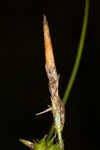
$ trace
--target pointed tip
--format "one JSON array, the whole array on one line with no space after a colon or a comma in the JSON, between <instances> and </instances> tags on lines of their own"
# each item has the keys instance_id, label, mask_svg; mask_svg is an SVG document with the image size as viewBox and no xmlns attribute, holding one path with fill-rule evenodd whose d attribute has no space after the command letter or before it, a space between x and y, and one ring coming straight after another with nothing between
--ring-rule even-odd
<instances>
[{"instance_id":1,"label":"pointed tip","mask_svg":"<svg viewBox=\"0 0 100 150\"><path fill-rule=\"evenodd\" d=\"M18 140L26 146L32 149L33 150L34 148L33 143L27 140L21 139Z\"/></svg>"},{"instance_id":2,"label":"pointed tip","mask_svg":"<svg viewBox=\"0 0 100 150\"><path fill-rule=\"evenodd\" d=\"M45 14L43 14L43 25L47 25L47 18Z\"/></svg>"},{"instance_id":3,"label":"pointed tip","mask_svg":"<svg viewBox=\"0 0 100 150\"><path fill-rule=\"evenodd\" d=\"M36 116L38 116L46 113L51 111L53 109L50 107L45 110L41 112L36 114Z\"/></svg>"},{"instance_id":4,"label":"pointed tip","mask_svg":"<svg viewBox=\"0 0 100 150\"><path fill-rule=\"evenodd\" d=\"M46 20L46 16L47 15L43 14L43 20Z\"/></svg>"},{"instance_id":5,"label":"pointed tip","mask_svg":"<svg viewBox=\"0 0 100 150\"><path fill-rule=\"evenodd\" d=\"M55 67L54 57L53 52L52 44L50 34L49 28L46 16L44 14L43 16L43 24L44 38L45 54L46 62L46 66L48 66L49 70L51 67L51 69Z\"/></svg>"}]
</instances>

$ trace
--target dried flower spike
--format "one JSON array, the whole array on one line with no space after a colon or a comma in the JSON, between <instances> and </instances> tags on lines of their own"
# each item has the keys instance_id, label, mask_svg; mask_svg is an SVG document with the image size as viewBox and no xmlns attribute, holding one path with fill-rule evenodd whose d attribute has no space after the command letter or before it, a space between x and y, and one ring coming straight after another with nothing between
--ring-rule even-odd
<instances>
[{"instance_id":1,"label":"dried flower spike","mask_svg":"<svg viewBox=\"0 0 100 150\"><path fill-rule=\"evenodd\" d=\"M61 100L59 96L58 90L59 84L59 77L57 73L54 59L53 51L50 35L48 24L46 18L46 16L44 16L43 21L44 38L45 54L45 59L46 61L45 66L47 74L49 81L49 89L51 96L52 110L54 121L56 131L58 135L59 140L61 143L61 145L63 145L62 143L61 136L61 132L63 128L65 119L65 114L63 102Z\"/></svg>"}]
</instances>

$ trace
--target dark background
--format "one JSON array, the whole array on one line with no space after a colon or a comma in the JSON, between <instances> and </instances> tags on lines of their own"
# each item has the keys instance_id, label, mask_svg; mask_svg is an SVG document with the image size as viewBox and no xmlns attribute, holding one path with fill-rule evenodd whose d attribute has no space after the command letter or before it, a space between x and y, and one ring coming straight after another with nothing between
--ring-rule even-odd
<instances>
[{"instance_id":1,"label":"dark background","mask_svg":"<svg viewBox=\"0 0 100 150\"><path fill-rule=\"evenodd\" d=\"M63 97L65 89L69 79L75 59L81 31L85 2L85 1L76 0L64 1L51 1L13 0L6 1L0 1L0 112L1 115L0 120L0 138L1 136L0 145L0 149L23 150L28 149L17 140L20 138L30 139L29 140L42 138L46 134L47 134L52 121L52 117L51 113L36 117L35 114L45 109L50 102L50 97L48 89L48 81L45 70L44 63L45 65L44 54L43 33L42 26L43 14L46 14L49 24L54 50L57 69L60 74L60 88L59 88L61 97ZM100 148L99 142L100 138L100 109L99 86L100 77L99 76L100 58L98 52L100 48L100 34L99 30L100 26L99 20L99 3L96 1L91 1L87 33L85 42L83 55L81 61L80 67L72 90L66 107L66 121L63 136L65 144L65 149L70 150L83 150L92 149L99 150Z\"/></svg>"}]
</instances>

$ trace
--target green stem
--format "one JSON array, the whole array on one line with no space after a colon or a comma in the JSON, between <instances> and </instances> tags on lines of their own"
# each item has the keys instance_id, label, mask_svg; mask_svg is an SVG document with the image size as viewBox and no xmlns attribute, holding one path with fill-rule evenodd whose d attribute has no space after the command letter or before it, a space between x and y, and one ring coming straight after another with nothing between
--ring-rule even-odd
<instances>
[{"instance_id":1,"label":"green stem","mask_svg":"<svg viewBox=\"0 0 100 150\"><path fill-rule=\"evenodd\" d=\"M47 137L48 142L49 141L53 134L54 130L54 125L53 122L49 131L49 133Z\"/></svg>"},{"instance_id":2,"label":"green stem","mask_svg":"<svg viewBox=\"0 0 100 150\"><path fill-rule=\"evenodd\" d=\"M88 21L89 7L89 0L86 0L85 3L85 8L84 13L83 24L81 33L80 40L78 47L78 49L75 62L73 68L69 81L67 87L65 91L64 98L63 97L64 104L66 104L68 100L69 95L72 88L73 84L75 80L75 79L79 66L82 55L84 44L85 40L86 32ZM54 128L52 124L52 128L51 126L48 136L48 139L50 139L54 131Z\"/></svg>"},{"instance_id":3,"label":"green stem","mask_svg":"<svg viewBox=\"0 0 100 150\"><path fill-rule=\"evenodd\" d=\"M58 132L58 136L60 148L62 150L64 150L62 137L61 132Z\"/></svg>"},{"instance_id":4,"label":"green stem","mask_svg":"<svg viewBox=\"0 0 100 150\"><path fill-rule=\"evenodd\" d=\"M73 68L69 81L67 87L65 91L64 98L63 97L64 104L66 104L71 90L77 74L80 63L80 62L82 55L84 44L85 40L86 32L88 21L89 7L89 0L86 0L85 2L85 6L84 15L83 24L81 34L80 41L78 47L78 49L75 62Z\"/></svg>"}]
</instances>

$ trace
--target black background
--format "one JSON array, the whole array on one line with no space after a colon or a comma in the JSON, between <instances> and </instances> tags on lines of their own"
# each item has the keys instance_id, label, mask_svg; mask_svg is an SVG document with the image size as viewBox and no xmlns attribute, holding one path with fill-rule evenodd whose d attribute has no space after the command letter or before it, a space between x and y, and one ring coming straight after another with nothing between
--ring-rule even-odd
<instances>
[{"instance_id":1,"label":"black background","mask_svg":"<svg viewBox=\"0 0 100 150\"><path fill-rule=\"evenodd\" d=\"M21 150L28 149L18 141L19 138L32 139L39 139L48 133L52 121L52 117L51 113L36 117L35 114L45 109L50 102L50 97L48 87L48 81L45 70L44 63L45 65L44 54L43 33L42 26L43 14L46 14L49 24L53 45L57 69L60 74L60 86L59 88L61 97L63 97L65 89L69 79L75 59L81 31L85 2L80 0L74 1L73 0L67 1L51 1L13 0L6 1L0 1L0 112L1 115L0 120L0 138L1 136L0 145L1 145L0 149ZM84 50L78 73L66 107L66 121L63 136L65 144L65 149L70 150L70 149L75 150L100 149L99 141L100 139L100 109L99 86L100 77L99 76L100 58L98 52L100 48L100 34L99 30L100 26L99 19L99 3L96 1L91 1L88 26L84 48Z\"/></svg>"}]
</instances>

